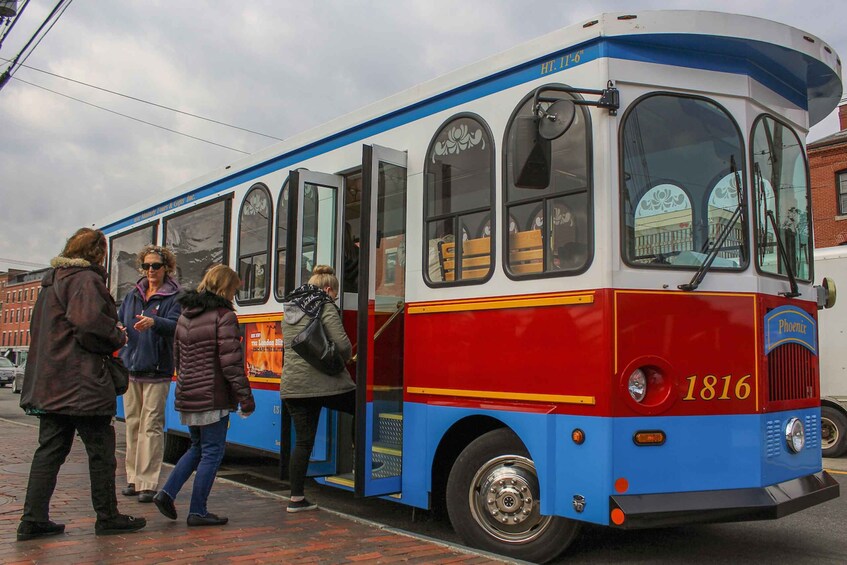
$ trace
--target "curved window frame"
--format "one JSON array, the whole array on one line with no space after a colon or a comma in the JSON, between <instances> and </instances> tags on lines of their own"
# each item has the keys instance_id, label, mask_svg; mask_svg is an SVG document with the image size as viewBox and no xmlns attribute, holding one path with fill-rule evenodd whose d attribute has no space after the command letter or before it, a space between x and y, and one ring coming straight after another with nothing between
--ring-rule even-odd
<instances>
[{"instance_id":1,"label":"curved window frame","mask_svg":"<svg viewBox=\"0 0 847 565\"><path fill-rule=\"evenodd\" d=\"M810 252L809 271L809 278L802 278L795 272L796 281L810 284L814 279L814 260L812 255L814 250L814 240L812 215L814 214L811 190L811 185L808 154L805 146L801 141L800 137L792 126L786 121L777 116L770 113L761 113L756 117L751 127L748 146L751 168L755 163L753 154L754 148L754 133L759 123L765 118L770 118L784 127L794 135L798 145L802 149L801 153L803 160L805 174L807 206L807 213L810 219L807 246ZM758 206L757 192L752 190L752 196L749 200L753 221L754 246L750 249L757 258L759 253L758 228L758 215L755 211ZM766 271L761 268L759 261L754 261L757 274L782 281L788 280L788 275Z\"/></svg>"},{"instance_id":2,"label":"curved window frame","mask_svg":"<svg viewBox=\"0 0 847 565\"><path fill-rule=\"evenodd\" d=\"M576 276L585 273L593 263L595 251L594 192L593 145L593 123L590 113L585 106L577 105L576 110L581 111L585 122L586 142L586 167L588 178L586 189L587 193L586 226L586 261L579 269L567 270L551 270L521 275L511 272L509 268L509 242L510 230L506 229L501 235L502 241L502 259L506 276L514 281ZM520 99L513 109L504 129L502 156L502 204L501 213L504 218L510 218L508 210L512 206L532 203L538 201L538 207L542 210L547 202L576 192L562 192L526 199L512 201L508 200L509 173L508 169L509 149L508 138L515 120L522 107L534 97L535 88ZM542 244L544 251L543 265L546 264L546 256L549 247L544 233L542 233ZM584 100L580 94L571 94L573 100ZM542 86L569 86L561 83L551 83Z\"/></svg>"},{"instance_id":3,"label":"curved window frame","mask_svg":"<svg viewBox=\"0 0 847 565\"><path fill-rule=\"evenodd\" d=\"M747 250L745 260L740 262L738 267L723 267L712 265L709 271L738 273L743 272L749 268L753 251L751 243L750 215L750 198L749 181L747 175L747 156L745 139L736 119L722 104L708 97L668 91L654 91L642 95L633 100L621 117L620 126L618 130L618 159L619 237L619 255L622 262L630 268L644 270L697 271L699 265L673 265L632 263L626 253L626 211L624 205L626 198L624 155L624 130L631 113L642 102L655 96L667 96L697 100L710 104L725 114L734 128L739 142L741 163L737 163L737 170L740 175L747 205L747 215L740 218L742 225L742 238ZM706 217L708 221L708 203L711 195L719 182L730 173L714 173L708 190L703 193L698 205L706 207ZM679 186L675 180L662 177L656 179L649 190L661 184L671 184ZM679 187L685 192L693 206L695 201L684 187Z\"/></svg>"},{"instance_id":4,"label":"curved window frame","mask_svg":"<svg viewBox=\"0 0 847 565\"><path fill-rule=\"evenodd\" d=\"M495 241L494 236L497 224L495 211L496 207L496 152L494 136L490 127L485 119L478 114L470 112L463 112L449 116L436 130L427 147L423 169L423 177L424 181L422 194L423 198L422 231L422 274L424 282L428 287L437 288L474 285L483 284L491 279L496 267ZM488 152L490 164L489 169L489 202L487 207L481 207L430 217L428 188L426 181L427 175L430 169L430 156L440 134L452 123L463 118L472 120L479 124L490 145ZM473 214L481 214L487 211L489 215L490 221L491 242L489 253L489 271L484 277L446 281L432 281L429 276L429 250L428 223ZM454 239L457 243L461 242L461 236Z\"/></svg>"},{"instance_id":5,"label":"curved window frame","mask_svg":"<svg viewBox=\"0 0 847 565\"><path fill-rule=\"evenodd\" d=\"M238 305L248 305L263 304L267 302L270 295L271 253L274 224L273 220L274 206L273 199L267 186L261 182L257 182L248 189L241 203L238 216L238 239L236 243L236 270L240 271L242 258L251 258L263 255L267 256L265 282L262 296L257 298L239 299L240 288L234 299ZM267 199L269 216L267 220L268 227L264 251L243 255L241 251L242 227L244 220L244 210L252 194L258 191L263 192ZM242 288L245 283L242 279Z\"/></svg>"}]
</instances>

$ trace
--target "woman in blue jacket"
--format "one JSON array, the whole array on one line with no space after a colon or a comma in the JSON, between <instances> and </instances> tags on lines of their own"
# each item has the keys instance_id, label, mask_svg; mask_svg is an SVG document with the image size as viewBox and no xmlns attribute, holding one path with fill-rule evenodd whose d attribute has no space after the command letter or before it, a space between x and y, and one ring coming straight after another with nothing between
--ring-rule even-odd
<instances>
[{"instance_id":1,"label":"woman in blue jacket","mask_svg":"<svg viewBox=\"0 0 847 565\"><path fill-rule=\"evenodd\" d=\"M128 486L121 492L127 496L138 496L138 502L151 503L157 490L164 449L164 417L166 402L174 369L173 360L173 336L181 310L176 300L180 288L173 276L176 266L176 258L172 251L164 247L147 245L138 253L137 261L144 275L137 283L135 288L124 298L119 311L119 319L128 332L128 344L121 350L120 355L129 371L129 388L123 397L126 422L126 470Z\"/></svg>"}]
</instances>

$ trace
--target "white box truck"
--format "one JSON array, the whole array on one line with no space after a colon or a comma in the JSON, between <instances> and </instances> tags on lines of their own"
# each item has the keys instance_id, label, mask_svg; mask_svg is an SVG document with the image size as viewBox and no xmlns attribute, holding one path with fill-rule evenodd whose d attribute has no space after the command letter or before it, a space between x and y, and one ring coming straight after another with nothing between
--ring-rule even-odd
<instances>
[{"instance_id":1,"label":"white box truck","mask_svg":"<svg viewBox=\"0 0 847 565\"><path fill-rule=\"evenodd\" d=\"M838 457L847 452L847 296L842 295L829 310L819 310L818 332L819 340L822 452L824 457ZM847 288L847 245L835 247L815 249L815 277L817 281L825 277L836 282L842 289L842 294Z\"/></svg>"}]
</instances>

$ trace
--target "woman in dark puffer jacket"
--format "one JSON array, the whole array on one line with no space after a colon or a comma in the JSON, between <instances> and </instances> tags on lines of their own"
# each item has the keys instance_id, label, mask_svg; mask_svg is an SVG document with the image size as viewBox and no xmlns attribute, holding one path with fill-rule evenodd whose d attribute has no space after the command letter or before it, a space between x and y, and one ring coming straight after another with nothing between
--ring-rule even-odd
<instances>
[{"instance_id":1,"label":"woman in dark puffer jacket","mask_svg":"<svg viewBox=\"0 0 847 565\"><path fill-rule=\"evenodd\" d=\"M207 512L206 503L224 452L230 412L235 411L240 403L243 415L249 415L256 409L249 382L245 375L238 323L231 301L240 285L239 275L227 266L217 264L207 272L196 291L188 292L178 300L182 307L175 334L174 357L177 380L175 407L180 413L181 423L190 427L191 447L179 460L164 486L153 499L157 507L167 518L177 519L174 501L184 483L196 472L187 522L188 526L206 526L227 524L228 518Z\"/></svg>"}]
</instances>

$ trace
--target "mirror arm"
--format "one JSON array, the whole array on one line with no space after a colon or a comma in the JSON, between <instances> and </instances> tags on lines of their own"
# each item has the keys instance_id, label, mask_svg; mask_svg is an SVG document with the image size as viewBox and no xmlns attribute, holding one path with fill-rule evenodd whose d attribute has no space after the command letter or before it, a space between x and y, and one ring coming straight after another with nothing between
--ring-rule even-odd
<instances>
[{"instance_id":1,"label":"mirror arm","mask_svg":"<svg viewBox=\"0 0 847 565\"><path fill-rule=\"evenodd\" d=\"M599 100L582 100L576 99L571 101L576 105L589 106L594 106L608 109L610 115L615 116L620 106L620 95L619 90L614 87L611 79L607 84L606 88L601 90L578 88L563 86L549 85L540 87L535 90L534 97L533 106L535 114L539 117L543 117L539 104L542 102L554 102L560 99L542 97L540 93L549 91L558 92L575 93L600 96Z\"/></svg>"}]
</instances>

